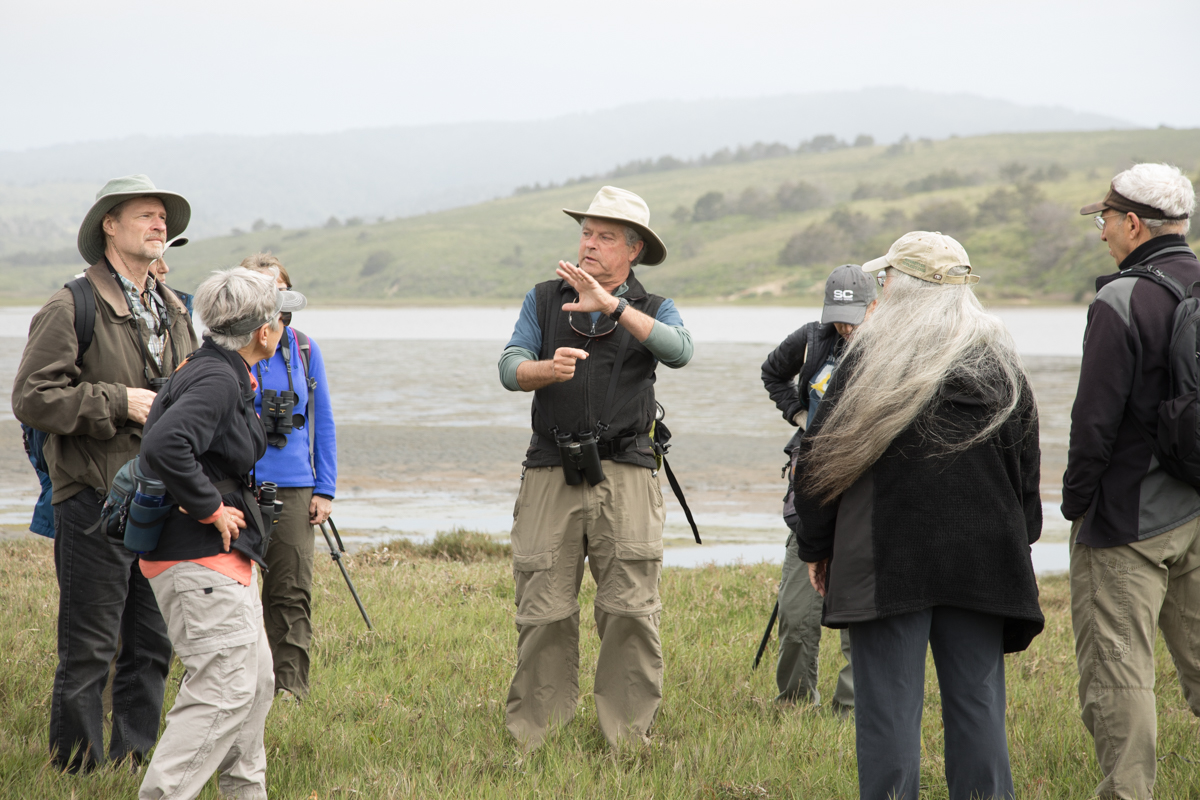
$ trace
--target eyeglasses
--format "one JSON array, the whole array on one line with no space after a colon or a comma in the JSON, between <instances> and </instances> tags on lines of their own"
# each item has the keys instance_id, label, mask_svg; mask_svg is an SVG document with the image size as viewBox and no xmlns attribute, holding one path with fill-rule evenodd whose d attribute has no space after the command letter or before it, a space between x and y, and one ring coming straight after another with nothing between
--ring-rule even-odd
<instances>
[{"instance_id":1,"label":"eyeglasses","mask_svg":"<svg viewBox=\"0 0 1200 800\"><path fill-rule=\"evenodd\" d=\"M1103 231L1105 228L1107 219L1116 217L1105 217L1105 213L1103 212L1094 216L1094 222L1098 230Z\"/></svg>"},{"instance_id":2,"label":"eyeglasses","mask_svg":"<svg viewBox=\"0 0 1200 800\"><path fill-rule=\"evenodd\" d=\"M876 280L879 287L884 287L886 282L887 275L885 270L880 270L876 276Z\"/></svg>"}]
</instances>

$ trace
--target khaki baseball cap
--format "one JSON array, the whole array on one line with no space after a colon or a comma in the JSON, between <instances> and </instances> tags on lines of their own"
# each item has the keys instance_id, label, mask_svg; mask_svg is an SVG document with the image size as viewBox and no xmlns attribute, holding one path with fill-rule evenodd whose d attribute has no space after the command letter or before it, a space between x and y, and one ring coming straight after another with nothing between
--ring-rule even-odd
<instances>
[{"instance_id":1,"label":"khaki baseball cap","mask_svg":"<svg viewBox=\"0 0 1200 800\"><path fill-rule=\"evenodd\" d=\"M892 244L885 256L867 262L862 266L865 272L872 273L887 267L892 267L908 275L937 284L950 285L974 284L979 282L979 276L971 274L949 276L948 271L954 267L971 267L968 255L960 243L950 236L937 232L914 231L906 234Z\"/></svg>"}]
</instances>

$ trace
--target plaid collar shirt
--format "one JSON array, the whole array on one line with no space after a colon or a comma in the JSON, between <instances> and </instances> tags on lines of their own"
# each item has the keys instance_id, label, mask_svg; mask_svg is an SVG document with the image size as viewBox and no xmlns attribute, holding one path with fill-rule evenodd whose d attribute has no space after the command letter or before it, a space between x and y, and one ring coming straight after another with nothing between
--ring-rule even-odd
<instances>
[{"instance_id":1,"label":"plaid collar shirt","mask_svg":"<svg viewBox=\"0 0 1200 800\"><path fill-rule=\"evenodd\" d=\"M128 300L133 315L145 323L149 332L148 349L160 371L163 367L163 354L165 350L167 331L165 323L166 309L163 301L157 293L157 280L151 275L147 274L145 291L140 291L136 285L123 275L113 270Z\"/></svg>"}]
</instances>

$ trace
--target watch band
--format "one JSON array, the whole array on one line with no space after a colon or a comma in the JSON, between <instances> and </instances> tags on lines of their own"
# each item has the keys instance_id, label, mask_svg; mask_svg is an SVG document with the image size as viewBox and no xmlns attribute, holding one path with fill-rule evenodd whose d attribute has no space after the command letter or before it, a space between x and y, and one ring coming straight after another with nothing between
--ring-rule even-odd
<instances>
[{"instance_id":1,"label":"watch band","mask_svg":"<svg viewBox=\"0 0 1200 800\"><path fill-rule=\"evenodd\" d=\"M620 298L616 309L607 316L614 321L619 321L620 317L629 304L625 298Z\"/></svg>"}]
</instances>

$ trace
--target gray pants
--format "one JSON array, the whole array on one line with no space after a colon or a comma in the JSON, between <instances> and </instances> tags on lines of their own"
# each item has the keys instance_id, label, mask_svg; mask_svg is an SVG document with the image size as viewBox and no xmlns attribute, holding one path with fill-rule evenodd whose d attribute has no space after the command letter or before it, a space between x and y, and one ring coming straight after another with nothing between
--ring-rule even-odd
<instances>
[{"instance_id":1,"label":"gray pants","mask_svg":"<svg viewBox=\"0 0 1200 800\"><path fill-rule=\"evenodd\" d=\"M945 770L950 800L1014 797L1005 725L1006 702L1003 645L1003 618L941 605L932 609L850 625L858 702L855 715L860 797L864 800L917 800L920 786L921 728L927 646L932 650L940 691L945 738Z\"/></svg>"},{"instance_id":2,"label":"gray pants","mask_svg":"<svg viewBox=\"0 0 1200 800\"><path fill-rule=\"evenodd\" d=\"M806 564L800 560L794 532L787 541L781 581L778 593L779 613L779 655L776 670L776 680L779 691L776 702L794 702L809 700L815 705L820 704L820 694L817 688L819 647L822 632L821 623L823 599L811 585ZM831 708L837 713L845 714L854 707L854 689L849 631L844 628L841 632L841 650L846 662L839 674Z\"/></svg>"},{"instance_id":3,"label":"gray pants","mask_svg":"<svg viewBox=\"0 0 1200 800\"><path fill-rule=\"evenodd\" d=\"M1184 697L1194 714L1200 717L1200 517L1169 531L1143 541L1107 548L1093 548L1075 541L1080 523L1073 524L1070 563L1072 611L1083 722L1093 736L1097 759L1104 776L1095 793L1103 798L1151 798L1156 775L1155 633L1160 629L1174 662Z\"/></svg>"},{"instance_id":4,"label":"gray pants","mask_svg":"<svg viewBox=\"0 0 1200 800\"><path fill-rule=\"evenodd\" d=\"M273 673L268 642L262 626L262 609L255 580L248 587L207 567L191 562L180 562L150 580L167 626L170 640L187 671L139 791L139 800L188 800L197 797L214 772L219 773L218 786L221 796L238 800L266 800L266 758L263 739L266 718L273 700Z\"/></svg>"}]
</instances>

